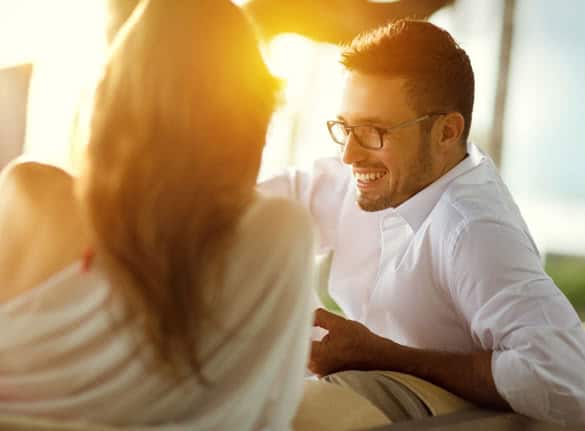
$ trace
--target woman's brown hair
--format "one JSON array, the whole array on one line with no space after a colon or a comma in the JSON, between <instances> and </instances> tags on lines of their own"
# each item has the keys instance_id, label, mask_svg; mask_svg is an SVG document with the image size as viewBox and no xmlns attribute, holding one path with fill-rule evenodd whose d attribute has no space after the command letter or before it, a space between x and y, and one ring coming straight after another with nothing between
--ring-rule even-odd
<instances>
[{"instance_id":1,"label":"woman's brown hair","mask_svg":"<svg viewBox=\"0 0 585 431\"><path fill-rule=\"evenodd\" d=\"M81 175L79 193L94 234L94 244L115 284L128 300L128 312L134 316L140 316L146 338L152 345L158 362L176 369L199 372L202 365L198 350L204 325L213 315L213 299L220 291L225 260L239 218L253 197L267 126L274 106L277 84L263 63L253 28L240 9L227 0L145 0L140 3L114 40L110 57L95 93L87 141L86 165Z\"/></svg>"}]
</instances>

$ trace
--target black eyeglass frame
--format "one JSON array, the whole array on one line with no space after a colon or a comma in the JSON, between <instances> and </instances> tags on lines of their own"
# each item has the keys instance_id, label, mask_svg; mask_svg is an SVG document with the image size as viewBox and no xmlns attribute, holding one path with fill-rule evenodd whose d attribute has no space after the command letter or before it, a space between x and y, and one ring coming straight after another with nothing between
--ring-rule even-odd
<instances>
[{"instance_id":1,"label":"black eyeglass frame","mask_svg":"<svg viewBox=\"0 0 585 431\"><path fill-rule=\"evenodd\" d=\"M385 128L371 125L360 125L348 126L344 121L336 120L330 120L326 122L329 133L334 142L344 148L351 133L362 148L370 150L379 150L383 148L384 144L384 136L391 131L409 126L420 122L437 115L446 115L449 113L443 112L437 112L435 113L430 113L414 119L405 121L394 126ZM353 129L361 127L370 127L377 131L379 138L379 147L373 147L365 146L360 140L357 135L353 134ZM335 125L340 125L344 127L346 134L343 142L339 142L336 138L332 130Z\"/></svg>"}]
</instances>

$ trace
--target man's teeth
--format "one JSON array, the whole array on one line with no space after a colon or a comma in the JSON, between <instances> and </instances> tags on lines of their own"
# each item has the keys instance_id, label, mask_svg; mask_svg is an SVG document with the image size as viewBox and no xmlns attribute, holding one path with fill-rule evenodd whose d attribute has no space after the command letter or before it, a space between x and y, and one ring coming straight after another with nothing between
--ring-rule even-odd
<instances>
[{"instance_id":1,"label":"man's teeth","mask_svg":"<svg viewBox=\"0 0 585 431\"><path fill-rule=\"evenodd\" d=\"M387 173L384 172L378 172L374 173L354 173L355 178L360 181L363 182L371 182L376 180L382 177Z\"/></svg>"}]
</instances>

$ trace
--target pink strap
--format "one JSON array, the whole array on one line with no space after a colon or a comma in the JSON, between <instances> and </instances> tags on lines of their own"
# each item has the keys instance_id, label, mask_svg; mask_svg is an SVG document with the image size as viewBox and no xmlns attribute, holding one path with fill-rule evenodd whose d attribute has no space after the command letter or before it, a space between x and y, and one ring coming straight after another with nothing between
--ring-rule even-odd
<instances>
[{"instance_id":1,"label":"pink strap","mask_svg":"<svg viewBox=\"0 0 585 431\"><path fill-rule=\"evenodd\" d=\"M95 255L93 249L89 248L84 252L82 259L82 272L89 272L90 269Z\"/></svg>"}]
</instances>

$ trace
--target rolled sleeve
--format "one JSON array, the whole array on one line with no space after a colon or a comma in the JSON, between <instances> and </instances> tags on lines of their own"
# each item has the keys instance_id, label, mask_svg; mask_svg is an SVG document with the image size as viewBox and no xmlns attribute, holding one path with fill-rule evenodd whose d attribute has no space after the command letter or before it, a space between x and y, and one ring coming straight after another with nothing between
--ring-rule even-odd
<instances>
[{"instance_id":1,"label":"rolled sleeve","mask_svg":"<svg viewBox=\"0 0 585 431\"><path fill-rule=\"evenodd\" d=\"M492 362L492 373L497 390L515 411L542 420L564 424L585 424L585 331L573 307L543 270L538 253L529 236L520 229L493 221L477 221L464 226L452 243L452 278L449 287L458 310L468 325L475 343L480 349L493 351Z\"/></svg>"},{"instance_id":2,"label":"rolled sleeve","mask_svg":"<svg viewBox=\"0 0 585 431\"><path fill-rule=\"evenodd\" d=\"M325 253L335 247L338 217L348 190L348 185L351 178L351 170L337 158L326 158L317 160L310 171L306 172L294 169L289 169L280 174L265 180L257 185L257 190L265 196L280 197L295 200L308 209L318 227L319 237L318 253Z\"/></svg>"},{"instance_id":3,"label":"rolled sleeve","mask_svg":"<svg viewBox=\"0 0 585 431\"><path fill-rule=\"evenodd\" d=\"M538 334L533 330L527 330L519 336L531 341L517 348L493 352L492 361L492 370L495 383L499 392L517 412L543 420L559 423L564 425L585 423L585 401L583 371L583 348L574 344L579 341L583 344L583 330L580 326L562 331L556 328L548 330L541 329Z\"/></svg>"}]
</instances>

